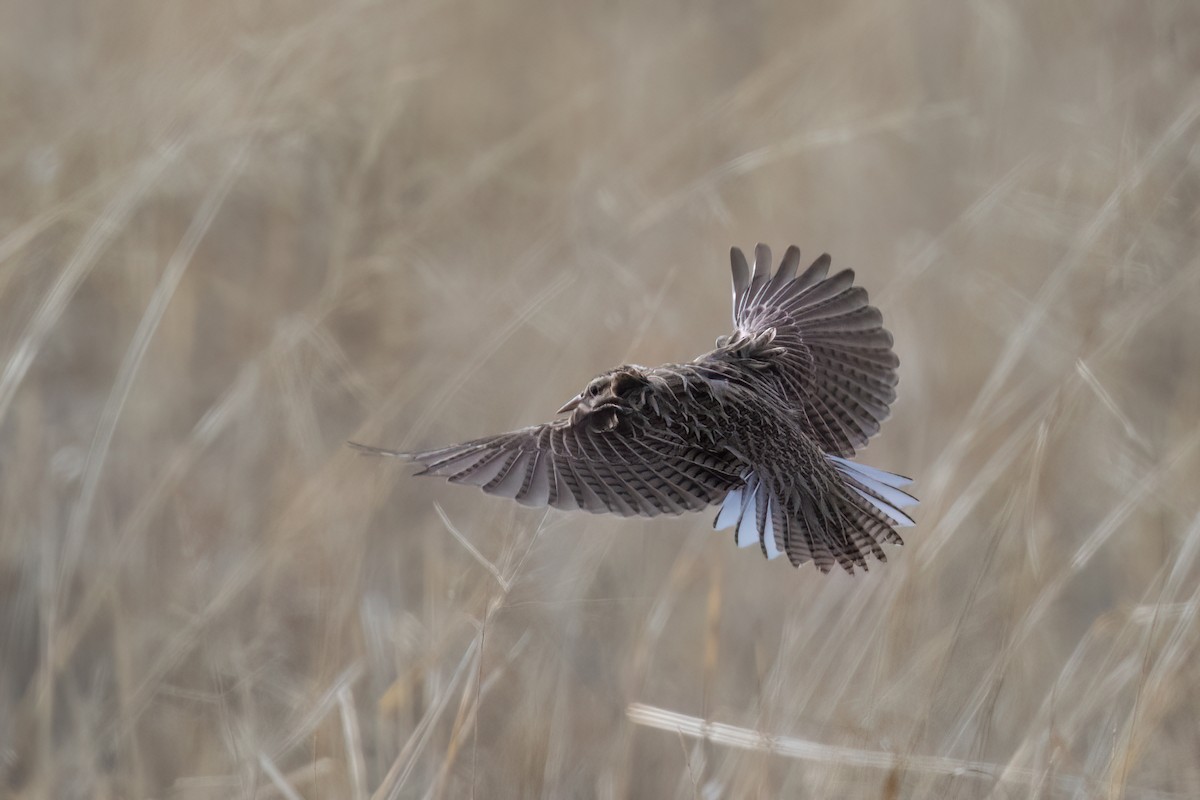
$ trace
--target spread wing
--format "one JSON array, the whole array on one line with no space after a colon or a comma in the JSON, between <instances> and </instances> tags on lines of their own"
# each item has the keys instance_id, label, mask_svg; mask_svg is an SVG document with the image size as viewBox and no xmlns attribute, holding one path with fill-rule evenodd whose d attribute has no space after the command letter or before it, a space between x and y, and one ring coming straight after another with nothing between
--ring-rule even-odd
<instances>
[{"instance_id":1,"label":"spread wing","mask_svg":"<svg viewBox=\"0 0 1200 800\"><path fill-rule=\"evenodd\" d=\"M827 278L831 257L823 255L797 277L801 251L794 246L788 248L777 270L772 274L770 248L759 243L752 271L740 249L732 248L734 335L709 357L730 360L747 346L769 352L784 394L808 422L809 432L827 453L849 457L879 430L896 395L898 358L892 350L893 338L882 326L882 315L868 303L867 290L853 285L854 273L847 269Z\"/></svg>"},{"instance_id":2,"label":"spread wing","mask_svg":"<svg viewBox=\"0 0 1200 800\"><path fill-rule=\"evenodd\" d=\"M399 457L418 462L424 469L417 474L443 476L452 482L477 485L490 494L512 498L528 506L647 516L699 510L722 500L731 488L741 483L740 467L732 460L698 448L630 414L622 424L608 430L564 419L434 450L411 453L384 450L355 444L358 449L374 454Z\"/></svg>"}]
</instances>

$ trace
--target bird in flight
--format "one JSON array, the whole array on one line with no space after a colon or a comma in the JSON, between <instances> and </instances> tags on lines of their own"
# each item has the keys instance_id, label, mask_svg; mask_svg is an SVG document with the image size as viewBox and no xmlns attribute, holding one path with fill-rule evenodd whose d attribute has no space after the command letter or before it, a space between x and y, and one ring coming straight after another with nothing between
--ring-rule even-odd
<instances>
[{"instance_id":1,"label":"bird in flight","mask_svg":"<svg viewBox=\"0 0 1200 800\"><path fill-rule=\"evenodd\" d=\"M687 363L649 367L627 364L600 374L561 408L555 421L437 449L406 453L350 443L366 453L409 459L424 468L416 474L441 476L529 506L647 516L695 511L720 503L714 528L733 528L737 547L758 545L768 560L785 554L795 567L812 560L822 573L837 564L853 575L855 566L867 570L867 555L886 562L882 543L903 544L895 529L915 524L903 509L918 502L903 490L908 478L849 460L880 428L896 395L898 357L892 352L893 339L850 269L828 276L831 257L822 255L797 277L800 249L790 246L773 272L770 247L758 244L752 268L741 250L731 249L734 331L717 339L715 349Z\"/></svg>"}]
</instances>

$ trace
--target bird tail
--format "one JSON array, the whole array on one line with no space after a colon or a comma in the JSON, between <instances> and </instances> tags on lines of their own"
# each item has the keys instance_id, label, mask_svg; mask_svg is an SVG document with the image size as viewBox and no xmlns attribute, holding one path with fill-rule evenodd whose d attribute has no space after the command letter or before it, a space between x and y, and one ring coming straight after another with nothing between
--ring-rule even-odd
<instances>
[{"instance_id":1,"label":"bird tail","mask_svg":"<svg viewBox=\"0 0 1200 800\"><path fill-rule=\"evenodd\" d=\"M766 557L771 560L784 552L778 545L775 536L772 506L779 507L779 503L773 492L761 481L755 472L750 471L745 474L745 483L727 494L714 521L714 528L719 530L734 527L736 546L743 547L760 544Z\"/></svg>"},{"instance_id":2,"label":"bird tail","mask_svg":"<svg viewBox=\"0 0 1200 800\"><path fill-rule=\"evenodd\" d=\"M917 500L900 488L912 482L908 478L834 456L825 456L834 470L834 484L816 491L810 486L774 486L752 471L746 474L744 484L728 493L714 522L715 529L734 528L737 547L745 547L758 543L769 560L785 553L796 567L812 559L822 572L828 572L836 563L852 574L855 566L867 570L866 555L870 553L882 562L887 560L881 543L904 544L894 528L912 526L915 522L901 509L918 504Z\"/></svg>"},{"instance_id":3,"label":"bird tail","mask_svg":"<svg viewBox=\"0 0 1200 800\"><path fill-rule=\"evenodd\" d=\"M916 523L901 509L919 504L917 499L901 489L913 483L910 478L836 456L828 455L827 460L831 462L842 476L846 485L854 491L864 502L868 511L881 513L890 520L890 524L900 527L911 527Z\"/></svg>"}]
</instances>

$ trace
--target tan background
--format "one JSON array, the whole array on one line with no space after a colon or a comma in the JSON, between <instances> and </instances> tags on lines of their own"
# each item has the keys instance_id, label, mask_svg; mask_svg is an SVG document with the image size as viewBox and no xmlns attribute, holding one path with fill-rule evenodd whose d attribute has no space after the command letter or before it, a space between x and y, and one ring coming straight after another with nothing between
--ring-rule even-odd
<instances>
[{"instance_id":1,"label":"tan background","mask_svg":"<svg viewBox=\"0 0 1200 800\"><path fill-rule=\"evenodd\" d=\"M370 797L1198 797L1200 781L1200 5L1178 2L847 2L710 4L516 2L25 2L0 4L0 784L10 797ZM854 578L765 561L710 530L711 514L651 521L536 513L464 488L408 479L403 465L355 457L345 439L400 446L433 445L541 421L599 370L626 360L652 364L702 353L728 325L727 247L763 240L855 268L895 334L902 375L896 412L863 460L917 477L919 524L886 564ZM704 742L692 718L721 723Z\"/></svg>"}]
</instances>

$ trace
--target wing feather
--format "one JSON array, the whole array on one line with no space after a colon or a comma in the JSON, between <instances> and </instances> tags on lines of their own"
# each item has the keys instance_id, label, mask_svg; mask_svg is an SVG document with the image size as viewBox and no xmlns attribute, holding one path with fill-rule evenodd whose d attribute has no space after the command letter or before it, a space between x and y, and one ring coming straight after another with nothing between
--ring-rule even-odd
<instances>
[{"instance_id":1,"label":"wing feather","mask_svg":"<svg viewBox=\"0 0 1200 800\"><path fill-rule=\"evenodd\" d=\"M894 400L898 361L894 353L892 335L883 327L882 314L870 305L867 290L854 285L854 271L845 269L829 277L830 257L825 253L797 277L800 251L790 246L776 271L772 275L769 247L757 245L752 273L741 250L732 249L735 332L726 345L702 358L737 362L738 358L775 359L777 380L783 394L808 424L810 433L827 453L849 457L878 431ZM749 354L743 349L748 342L754 345Z\"/></svg>"},{"instance_id":2,"label":"wing feather","mask_svg":"<svg viewBox=\"0 0 1200 800\"><path fill-rule=\"evenodd\" d=\"M705 452L667 430L653 429L653 423L636 421L608 430L602 430L560 419L550 423L447 447L403 455L423 467L421 473L445 477L454 482L478 485L487 493L513 498L528 506L616 513L625 516L653 516L697 510L722 500L730 490L741 484L740 466L732 454L725 458Z\"/></svg>"},{"instance_id":3,"label":"wing feather","mask_svg":"<svg viewBox=\"0 0 1200 800\"><path fill-rule=\"evenodd\" d=\"M731 252L731 262L733 289L734 324L736 325L738 315L749 284L750 276L748 263L744 254L738 247L732 247Z\"/></svg>"}]
</instances>

